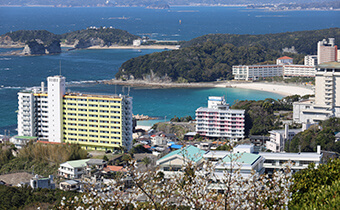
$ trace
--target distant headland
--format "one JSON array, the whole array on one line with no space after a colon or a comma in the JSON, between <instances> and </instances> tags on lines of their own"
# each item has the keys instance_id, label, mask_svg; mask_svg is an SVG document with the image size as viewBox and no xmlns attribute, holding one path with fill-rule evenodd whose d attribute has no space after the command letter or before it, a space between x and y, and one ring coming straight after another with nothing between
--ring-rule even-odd
<instances>
[{"instance_id":1,"label":"distant headland","mask_svg":"<svg viewBox=\"0 0 340 210\"><path fill-rule=\"evenodd\" d=\"M178 43L173 41L171 42L161 42L149 39L145 36L141 37L131 34L126 31L109 27L102 27L98 28L94 27L90 27L86 29L62 34L55 34L45 30L21 30L7 33L0 36L0 48L24 48L24 50L7 53L9 55L40 55L61 53L61 47L69 47L68 50L81 49L139 49L137 50L146 49L178 49Z\"/></svg>"}]
</instances>

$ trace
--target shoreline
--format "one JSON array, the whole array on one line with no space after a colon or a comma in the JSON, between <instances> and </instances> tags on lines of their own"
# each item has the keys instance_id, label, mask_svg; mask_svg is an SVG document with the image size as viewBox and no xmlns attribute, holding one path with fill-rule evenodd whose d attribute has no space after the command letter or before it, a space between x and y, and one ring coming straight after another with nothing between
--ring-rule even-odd
<instances>
[{"instance_id":1,"label":"shoreline","mask_svg":"<svg viewBox=\"0 0 340 210\"><path fill-rule=\"evenodd\" d=\"M159 82L151 82L140 80L134 80L126 81L111 79L113 80L105 80L98 83L110 85L121 85L144 88L153 88L157 89L168 88L239 88L270 92L285 96L295 95L296 94L301 96L306 95L313 95L314 91L312 90L313 86L305 86L301 85L301 86L294 84L279 83L259 82L248 82L228 81L210 82L188 83Z\"/></svg>"}]
</instances>

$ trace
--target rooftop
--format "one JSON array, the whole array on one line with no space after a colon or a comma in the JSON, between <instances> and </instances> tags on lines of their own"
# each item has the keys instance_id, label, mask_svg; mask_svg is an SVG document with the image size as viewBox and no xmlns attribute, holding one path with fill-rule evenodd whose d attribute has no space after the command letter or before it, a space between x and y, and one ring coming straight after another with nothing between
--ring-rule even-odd
<instances>
[{"instance_id":1,"label":"rooftop","mask_svg":"<svg viewBox=\"0 0 340 210\"><path fill-rule=\"evenodd\" d=\"M242 163L251 165L255 163L261 156L256 154L248 153L230 153L230 155L228 155L222 160L224 163L228 163L233 162Z\"/></svg>"},{"instance_id":2,"label":"rooftop","mask_svg":"<svg viewBox=\"0 0 340 210\"><path fill-rule=\"evenodd\" d=\"M277 59L279 60L292 59L293 59L293 58L286 56L284 56Z\"/></svg>"},{"instance_id":3,"label":"rooftop","mask_svg":"<svg viewBox=\"0 0 340 210\"><path fill-rule=\"evenodd\" d=\"M85 167L86 163L87 162L91 159L83 159L81 160L77 160L64 162L66 163L73 167L74 168L76 168Z\"/></svg>"},{"instance_id":4,"label":"rooftop","mask_svg":"<svg viewBox=\"0 0 340 210\"><path fill-rule=\"evenodd\" d=\"M317 66L317 68L324 69L340 69L340 63L338 62L324 62L326 63L322 63Z\"/></svg>"},{"instance_id":5,"label":"rooftop","mask_svg":"<svg viewBox=\"0 0 340 210\"><path fill-rule=\"evenodd\" d=\"M181 155L190 160L194 162L198 162L199 161L203 158L203 154L207 153L206 152L206 151L200 149L194 146L190 145L183 148L184 149L179 149L172 152L166 155L157 161L159 161L165 159L174 155Z\"/></svg>"},{"instance_id":6,"label":"rooftop","mask_svg":"<svg viewBox=\"0 0 340 210\"><path fill-rule=\"evenodd\" d=\"M262 156L266 159L279 159L292 160L296 160L300 159L309 160L307 159L313 160L317 159L318 160L321 158L322 154L319 154L315 152L314 153L310 152L292 153L281 153L265 152L261 152L258 154Z\"/></svg>"}]
</instances>

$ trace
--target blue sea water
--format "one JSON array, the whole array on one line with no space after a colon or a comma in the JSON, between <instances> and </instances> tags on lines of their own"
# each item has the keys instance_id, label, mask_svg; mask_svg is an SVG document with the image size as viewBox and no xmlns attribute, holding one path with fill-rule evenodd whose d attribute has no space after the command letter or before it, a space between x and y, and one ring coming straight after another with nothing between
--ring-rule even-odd
<instances>
[{"instance_id":1,"label":"blue sea water","mask_svg":"<svg viewBox=\"0 0 340 210\"><path fill-rule=\"evenodd\" d=\"M154 39L173 40L189 40L198 36L210 33L260 34L304 30L310 30L334 27L339 27L339 11L293 11L271 12L260 10L248 10L243 7L174 7L169 10L151 10L143 8L29 8L25 7L11 8L1 7L0 12L0 34L23 29L44 29L56 33L63 33L85 28L91 26L111 26L125 30L137 35L147 35ZM98 84L83 84L84 81L93 81L113 78L121 64L131 58L146 54L161 51L159 50L143 50L139 52L135 50L79 50L65 52L59 55L22 57L18 56L0 56L0 134L5 129L15 133L16 124L17 92L23 88L35 86L39 86L41 81L46 81L47 76L59 74L61 61L61 71L69 83L68 88L74 91L102 93L122 93L122 87ZM181 89L176 88L168 89L153 89L131 88L130 94L133 98L134 104L133 109L134 114L143 114L170 118L174 116L194 115L194 110L201 106L206 106L207 97L213 95L226 95L228 103L232 103L236 100L256 100L268 98L282 98L280 95L266 92L241 89L213 88ZM16 49L0 49L0 53L8 51Z\"/></svg>"}]
</instances>

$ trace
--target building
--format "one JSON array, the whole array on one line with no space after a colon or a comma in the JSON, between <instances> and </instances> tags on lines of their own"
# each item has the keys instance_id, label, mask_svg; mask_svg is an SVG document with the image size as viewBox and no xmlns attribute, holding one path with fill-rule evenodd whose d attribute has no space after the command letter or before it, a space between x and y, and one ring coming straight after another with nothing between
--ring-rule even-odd
<instances>
[{"instance_id":1,"label":"building","mask_svg":"<svg viewBox=\"0 0 340 210\"><path fill-rule=\"evenodd\" d=\"M182 173L182 168L187 162L191 162L194 164L199 166L199 165L203 164L203 154L207 152L206 151L198 149L199 148L190 145L182 149L175 150L156 161L156 163L159 167L159 170L163 172L165 178L169 178L173 175L180 173Z\"/></svg>"},{"instance_id":2,"label":"building","mask_svg":"<svg viewBox=\"0 0 340 210\"><path fill-rule=\"evenodd\" d=\"M236 66L232 66L232 74L234 75L234 79L239 80L247 80L245 81L252 80L256 80L259 78L273 77L278 76L282 76L283 74L283 69L281 65L240 65Z\"/></svg>"},{"instance_id":3,"label":"building","mask_svg":"<svg viewBox=\"0 0 340 210\"><path fill-rule=\"evenodd\" d=\"M55 189L55 183L53 183L53 177L51 174L48 178L44 178L37 176L39 175L35 175L34 177L30 179L30 185L33 189L42 188L51 189Z\"/></svg>"},{"instance_id":4,"label":"building","mask_svg":"<svg viewBox=\"0 0 340 210\"><path fill-rule=\"evenodd\" d=\"M20 149L27 145L28 143L28 142L32 141L36 142L37 138L38 137L26 136L15 136L11 137L9 141L14 144L16 148Z\"/></svg>"},{"instance_id":5,"label":"building","mask_svg":"<svg viewBox=\"0 0 340 210\"><path fill-rule=\"evenodd\" d=\"M196 128L196 132L202 136L208 138L225 138L234 140L243 139L245 136L245 110L238 110L230 109L229 106L226 102L224 97L211 96L208 100L208 107L201 107L196 110L196 122L197 120Z\"/></svg>"},{"instance_id":6,"label":"building","mask_svg":"<svg viewBox=\"0 0 340 210\"><path fill-rule=\"evenodd\" d=\"M335 39L333 38L329 38L329 40L327 43L326 39L322 39L324 40L318 42L317 45L317 56L318 64L320 64L326 62L332 62L337 61L337 45L335 45Z\"/></svg>"},{"instance_id":7,"label":"building","mask_svg":"<svg viewBox=\"0 0 340 210\"><path fill-rule=\"evenodd\" d=\"M69 179L77 179L81 178L84 173L85 175L87 165L85 164L90 160L88 159L84 159L80 160L68 161L67 162L60 164L60 166L58 169L58 175Z\"/></svg>"},{"instance_id":8,"label":"building","mask_svg":"<svg viewBox=\"0 0 340 210\"><path fill-rule=\"evenodd\" d=\"M316 72L314 65L301 65L293 64L293 59L287 56L283 56L276 60L276 65L270 64L272 65L241 65L232 67L232 72L234 76L234 79L239 80L256 80L260 78L273 77L277 76L292 77L314 77Z\"/></svg>"},{"instance_id":9,"label":"building","mask_svg":"<svg viewBox=\"0 0 340 210\"><path fill-rule=\"evenodd\" d=\"M293 120L298 123L309 122L314 123L319 121L328 119L330 117L340 117L340 63L336 62L329 62L327 63L323 63L317 66L317 72L315 78L315 98L312 98L298 102L293 102Z\"/></svg>"},{"instance_id":10,"label":"building","mask_svg":"<svg viewBox=\"0 0 340 210\"><path fill-rule=\"evenodd\" d=\"M265 158L265 162L264 162L263 166L265 169L265 173L270 174L272 174L275 170L279 170L284 168L284 163L290 161L294 164L290 166L293 171L293 173L303 169L307 168L309 164L313 163L315 164L315 168L320 164L322 163L322 159L323 155L321 152L321 147L317 145L317 152L315 153L311 152L289 153L279 153L265 152L261 152L258 154Z\"/></svg>"},{"instance_id":11,"label":"building","mask_svg":"<svg viewBox=\"0 0 340 210\"><path fill-rule=\"evenodd\" d=\"M319 56L315 55L308 55L304 57L304 65L309 66L315 66L318 64L317 60L318 62L317 57Z\"/></svg>"},{"instance_id":12,"label":"building","mask_svg":"<svg viewBox=\"0 0 340 210\"><path fill-rule=\"evenodd\" d=\"M276 60L276 64L278 65L285 64L293 64L293 58L286 56L282 56L284 57L281 57Z\"/></svg>"},{"instance_id":13,"label":"building","mask_svg":"<svg viewBox=\"0 0 340 210\"><path fill-rule=\"evenodd\" d=\"M65 180L67 181L60 182L59 187L61 190L68 191L75 191L80 189L80 182L79 182L75 180Z\"/></svg>"},{"instance_id":14,"label":"building","mask_svg":"<svg viewBox=\"0 0 340 210\"><path fill-rule=\"evenodd\" d=\"M270 137L269 141L266 142L266 149L270 150L274 152L284 152L285 145L286 141L288 141L292 140L295 135L300 132L304 130L302 129L289 129L289 125L287 124L285 124L285 129L281 130L273 130L269 131Z\"/></svg>"},{"instance_id":15,"label":"building","mask_svg":"<svg viewBox=\"0 0 340 210\"><path fill-rule=\"evenodd\" d=\"M311 65L303 65L291 64L287 64L282 66L283 70L283 76L286 77L315 77L316 70L315 66Z\"/></svg>"},{"instance_id":16,"label":"building","mask_svg":"<svg viewBox=\"0 0 340 210\"><path fill-rule=\"evenodd\" d=\"M65 91L65 77L59 76L47 77L48 87L46 91L43 82L40 89L36 88L29 91L23 91L18 93L18 132L19 136L37 136L39 140L43 140L51 142L58 142L77 143L86 149L103 150L125 148L129 150L132 144L132 97L121 95L106 95L73 93L69 93Z\"/></svg>"}]
</instances>

